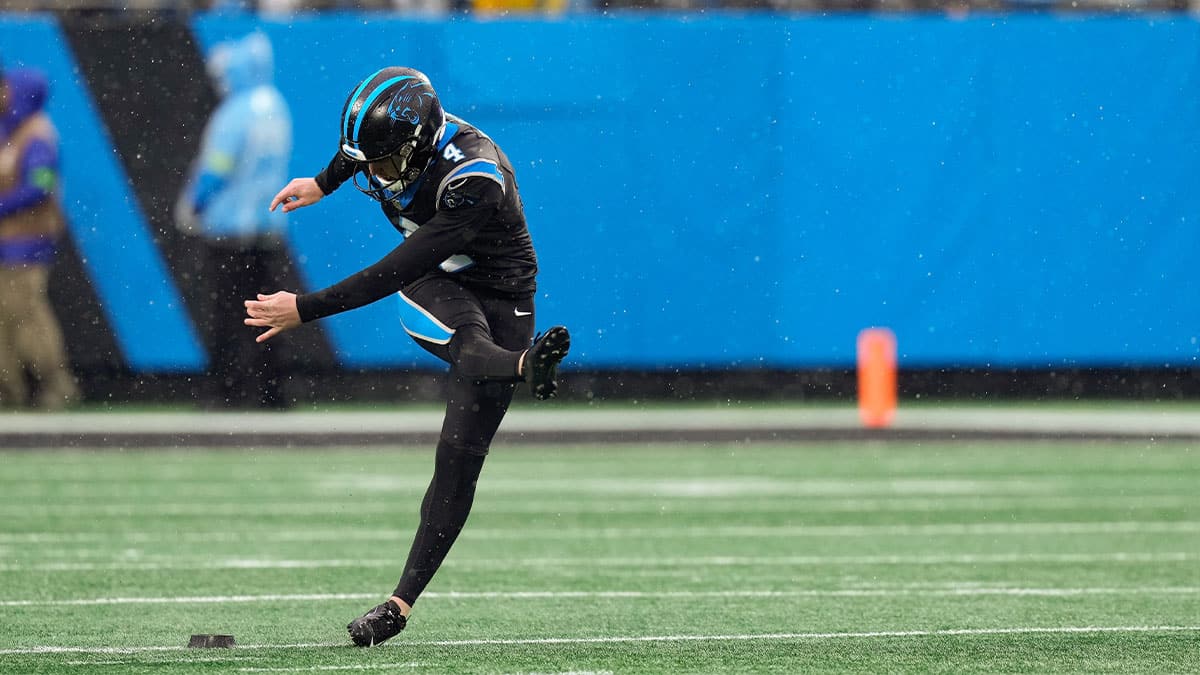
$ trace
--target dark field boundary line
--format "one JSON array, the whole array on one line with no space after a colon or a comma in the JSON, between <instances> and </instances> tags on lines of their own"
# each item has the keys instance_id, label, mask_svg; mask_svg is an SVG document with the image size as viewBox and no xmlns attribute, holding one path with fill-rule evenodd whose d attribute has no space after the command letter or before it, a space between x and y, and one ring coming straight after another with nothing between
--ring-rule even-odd
<instances>
[{"instance_id":1,"label":"dark field boundary line","mask_svg":"<svg viewBox=\"0 0 1200 675\"><path fill-rule=\"evenodd\" d=\"M713 444L783 442L797 443L852 442L1054 441L1069 442L1124 442L1139 443L1200 440L1200 432L1178 432L1151 434L1144 431L1059 431L1003 429L975 430L929 428L880 430L828 427L778 428L655 430L570 430L502 432L497 435L496 445L534 444L539 445L673 443ZM243 448L266 447L299 448L325 448L343 446L432 446L437 442L438 432L420 431L341 433L303 432L195 432L134 432L124 433L65 432L49 433L0 433L0 450L84 449L140 449L184 447Z\"/></svg>"}]
</instances>

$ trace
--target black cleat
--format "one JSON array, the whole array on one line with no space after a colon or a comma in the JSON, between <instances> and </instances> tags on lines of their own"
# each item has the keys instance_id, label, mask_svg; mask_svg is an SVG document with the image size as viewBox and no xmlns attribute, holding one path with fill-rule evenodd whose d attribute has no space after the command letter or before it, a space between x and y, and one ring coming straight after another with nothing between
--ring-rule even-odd
<instances>
[{"instance_id":1,"label":"black cleat","mask_svg":"<svg viewBox=\"0 0 1200 675\"><path fill-rule=\"evenodd\" d=\"M380 644L401 632L406 627L407 619L396 604L389 600L372 609L360 617L348 624L347 629L352 640L358 647L370 647Z\"/></svg>"},{"instance_id":2,"label":"black cleat","mask_svg":"<svg viewBox=\"0 0 1200 675\"><path fill-rule=\"evenodd\" d=\"M525 380L536 398L544 400L555 396L557 388L557 367L567 354L570 347L570 334L564 326L554 326L543 334L535 337L533 346L527 351L524 362Z\"/></svg>"}]
</instances>

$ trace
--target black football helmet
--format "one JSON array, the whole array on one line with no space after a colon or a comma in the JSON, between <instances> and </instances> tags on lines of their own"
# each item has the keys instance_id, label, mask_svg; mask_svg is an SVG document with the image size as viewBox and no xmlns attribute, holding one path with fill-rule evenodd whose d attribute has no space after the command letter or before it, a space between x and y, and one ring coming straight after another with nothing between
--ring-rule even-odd
<instances>
[{"instance_id":1,"label":"black football helmet","mask_svg":"<svg viewBox=\"0 0 1200 675\"><path fill-rule=\"evenodd\" d=\"M342 112L340 153L345 157L359 163L361 168L354 178L355 186L370 197L381 201L394 200L418 179L433 159L437 144L445 128L445 115L436 93L425 75L414 69L402 67L386 67L376 72L358 84L349 95ZM371 171L367 163L390 163L385 170Z\"/></svg>"}]
</instances>

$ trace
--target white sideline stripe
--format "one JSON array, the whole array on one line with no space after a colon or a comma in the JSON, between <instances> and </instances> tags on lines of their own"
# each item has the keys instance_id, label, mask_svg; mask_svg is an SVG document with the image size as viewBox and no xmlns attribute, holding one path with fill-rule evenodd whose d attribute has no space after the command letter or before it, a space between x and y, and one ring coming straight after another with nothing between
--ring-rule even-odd
<instances>
[{"instance_id":1,"label":"white sideline stripe","mask_svg":"<svg viewBox=\"0 0 1200 675\"><path fill-rule=\"evenodd\" d=\"M809 537L956 536L1111 534L1142 533L1200 533L1200 521L1097 521L1091 522L952 523L918 525L891 524L871 525L785 526L692 526L649 528L605 528L515 529L479 528L464 533L463 539L497 539L562 538L601 539L609 538L772 537L782 536ZM114 534L87 532L64 533L56 532L0 533L0 544L64 544L119 540L134 543L163 541L197 543L255 541L296 542L374 539L407 536L409 531L369 529L338 528L325 529L274 530L267 532L123 532Z\"/></svg>"},{"instance_id":2,"label":"white sideline stripe","mask_svg":"<svg viewBox=\"0 0 1200 675\"><path fill-rule=\"evenodd\" d=\"M155 433L171 434L212 433L218 429L223 434L309 434L380 433L421 431L436 434L441 428L444 411L436 408L418 410L402 408L373 411L338 410L274 413L246 412L125 412L9 413L4 416L5 430L11 433L76 434ZM514 438L521 432L573 430L588 431L655 431L842 428L862 429L857 410L852 406L764 405L751 407L693 406L656 409L597 406L575 409L514 408L506 417L504 434ZM925 408L920 406L902 406L892 427L897 430L924 429L951 431L1037 431L1063 433L1089 433L1104 432L1160 437L1175 434L1200 434L1200 418L1190 409L1137 406L1108 406L1102 409L1057 409L1035 406L993 408L974 406Z\"/></svg>"},{"instance_id":3,"label":"white sideline stripe","mask_svg":"<svg viewBox=\"0 0 1200 675\"><path fill-rule=\"evenodd\" d=\"M420 641L402 641L385 648L401 649L414 646L546 645L567 644L599 644L618 643L786 640L968 636L1046 634L1158 633L1199 632L1200 626L1161 625L1157 626L1096 626L1028 627L842 632L810 632L747 634L638 636L602 636L598 637L485 639ZM113 654L131 654L155 652L181 652L190 649L183 646L104 647L33 646L35 647L0 649L0 655L24 655L78 653ZM251 649L272 650L347 647L347 643L260 644L240 645L235 649L244 650Z\"/></svg>"},{"instance_id":4,"label":"white sideline stripe","mask_svg":"<svg viewBox=\"0 0 1200 675\"><path fill-rule=\"evenodd\" d=\"M946 588L899 589L895 588L815 589L781 591L763 590L709 591L537 591L425 592L422 597L438 599L504 599L508 600L603 598L627 599L668 598L686 599L709 598L789 598L812 597L1002 596L1063 597L1097 595L1140 595L1144 594L1187 595L1200 594L1200 587L1091 587L1069 588L985 587L973 585L952 585ZM138 604L217 604L270 602L360 600L378 599L379 593L328 593L324 594L283 594L147 597L121 597L51 600L0 600L0 607L129 605Z\"/></svg>"},{"instance_id":5,"label":"white sideline stripe","mask_svg":"<svg viewBox=\"0 0 1200 675\"><path fill-rule=\"evenodd\" d=\"M1188 562L1200 560L1200 553L1178 552L1138 553L1117 552L1096 554L956 554L921 556L886 555L874 556L786 556L768 557L738 556L579 558L484 559L446 560L445 567L483 567L494 569L497 564L520 567L587 567L756 566L881 565L959 565L1025 563L1153 563ZM0 572L59 571L168 570L295 569L313 569L355 567L361 568L396 567L395 559L356 559L278 560L237 558L221 560L171 560L115 562L60 562L17 564L0 564Z\"/></svg>"}]
</instances>

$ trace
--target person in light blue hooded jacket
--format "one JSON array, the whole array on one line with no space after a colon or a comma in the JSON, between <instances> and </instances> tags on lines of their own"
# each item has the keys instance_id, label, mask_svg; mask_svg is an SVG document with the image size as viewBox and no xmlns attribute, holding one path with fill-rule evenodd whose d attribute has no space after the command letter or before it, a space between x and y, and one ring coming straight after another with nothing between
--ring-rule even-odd
<instances>
[{"instance_id":1,"label":"person in light blue hooded jacket","mask_svg":"<svg viewBox=\"0 0 1200 675\"><path fill-rule=\"evenodd\" d=\"M287 177L292 144L292 121L287 103L273 83L273 48L265 35L255 32L243 38L217 45L208 56L208 68L223 98L207 123L198 157L178 203L176 218L181 229L196 237L203 254L201 283L204 289L199 316L210 352L210 378L216 402L225 407L287 407L276 379L280 370L272 349L246 340L238 315L241 299L267 290L279 276L291 274L282 214L267 210L277 185Z\"/></svg>"}]
</instances>

